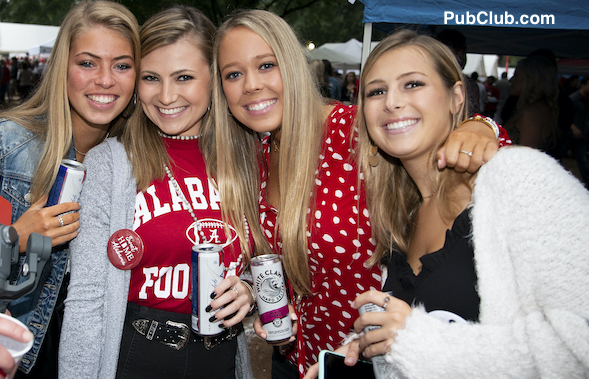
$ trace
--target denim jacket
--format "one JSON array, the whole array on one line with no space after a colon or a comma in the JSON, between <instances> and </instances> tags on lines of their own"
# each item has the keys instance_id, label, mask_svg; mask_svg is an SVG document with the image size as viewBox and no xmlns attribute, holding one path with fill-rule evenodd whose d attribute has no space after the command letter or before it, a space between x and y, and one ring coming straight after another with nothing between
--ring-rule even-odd
<instances>
[{"instance_id":1,"label":"denim jacket","mask_svg":"<svg viewBox=\"0 0 589 379\"><path fill-rule=\"evenodd\" d=\"M44 141L27 129L12 121L0 120L0 195L11 202L12 208L12 222L14 223L31 205L30 185L43 148ZM55 307L58 293L65 274L69 251L67 244L53 248L51 258L45 266L38 286L30 293L11 302L8 307L12 315L28 326L35 337L33 347L22 359L19 369L26 373L30 371L34 364L44 339L48 325ZM75 152L72 145L68 154L68 159L75 159ZM18 282L25 280L19 276Z\"/></svg>"}]
</instances>

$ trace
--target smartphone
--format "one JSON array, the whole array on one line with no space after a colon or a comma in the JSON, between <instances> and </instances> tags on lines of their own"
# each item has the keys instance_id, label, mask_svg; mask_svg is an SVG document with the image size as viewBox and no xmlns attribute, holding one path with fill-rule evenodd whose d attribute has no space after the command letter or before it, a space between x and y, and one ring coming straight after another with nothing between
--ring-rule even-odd
<instances>
[{"instance_id":1,"label":"smartphone","mask_svg":"<svg viewBox=\"0 0 589 379\"><path fill-rule=\"evenodd\" d=\"M319 357L319 379L356 379L360 378L365 379L375 379L373 368L373 365L369 362L360 360L353 366L347 366L344 362L345 356L326 350L321 350Z\"/></svg>"}]
</instances>

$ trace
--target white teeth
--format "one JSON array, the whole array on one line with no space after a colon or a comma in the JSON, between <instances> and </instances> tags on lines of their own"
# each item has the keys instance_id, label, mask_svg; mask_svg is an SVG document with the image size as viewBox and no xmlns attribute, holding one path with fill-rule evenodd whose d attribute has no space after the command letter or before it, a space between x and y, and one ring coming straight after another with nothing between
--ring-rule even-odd
<instances>
[{"instance_id":1,"label":"white teeth","mask_svg":"<svg viewBox=\"0 0 589 379\"><path fill-rule=\"evenodd\" d=\"M401 129L415 124L419 120L415 119L410 119L412 120L405 120L386 125L387 130L392 130Z\"/></svg>"},{"instance_id":2,"label":"white teeth","mask_svg":"<svg viewBox=\"0 0 589 379\"><path fill-rule=\"evenodd\" d=\"M247 110L253 111L257 111L262 110L273 104L278 100L274 99L272 100L271 100L246 107Z\"/></svg>"},{"instance_id":3,"label":"white teeth","mask_svg":"<svg viewBox=\"0 0 589 379\"><path fill-rule=\"evenodd\" d=\"M116 96L112 95L88 95L87 97L93 101L97 103L103 104L107 104L113 102L116 98Z\"/></svg>"},{"instance_id":4,"label":"white teeth","mask_svg":"<svg viewBox=\"0 0 589 379\"><path fill-rule=\"evenodd\" d=\"M166 115L171 115L176 114L181 112L187 108L186 106L182 106L184 107L170 108L171 109L162 108L158 107L158 110L162 113Z\"/></svg>"}]
</instances>

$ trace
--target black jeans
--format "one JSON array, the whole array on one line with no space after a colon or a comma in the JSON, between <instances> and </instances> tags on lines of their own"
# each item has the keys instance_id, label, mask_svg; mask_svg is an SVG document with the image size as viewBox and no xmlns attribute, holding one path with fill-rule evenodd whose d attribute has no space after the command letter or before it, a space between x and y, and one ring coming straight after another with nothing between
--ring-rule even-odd
<instances>
[{"instance_id":1,"label":"black jeans","mask_svg":"<svg viewBox=\"0 0 589 379\"><path fill-rule=\"evenodd\" d=\"M201 338L197 338L193 332L186 347L179 351L153 340L149 340L143 335L136 331L131 322L137 319L149 318L165 324L167 320L184 323L190 327L191 323L191 315L168 312L140 306L129 301L124 326L116 378L120 379L141 378L180 378L235 379L235 359L237 348L237 338L226 341L207 351Z\"/></svg>"}]
</instances>

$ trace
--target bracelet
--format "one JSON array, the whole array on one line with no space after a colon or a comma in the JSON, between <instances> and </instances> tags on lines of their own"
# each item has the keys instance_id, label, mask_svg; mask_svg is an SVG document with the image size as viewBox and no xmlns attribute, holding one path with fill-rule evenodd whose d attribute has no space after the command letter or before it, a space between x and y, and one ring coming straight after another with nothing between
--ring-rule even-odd
<instances>
[{"instance_id":1,"label":"bracelet","mask_svg":"<svg viewBox=\"0 0 589 379\"><path fill-rule=\"evenodd\" d=\"M252 287L247 281L241 280L241 283L248 289L251 294L253 299L253 303L250 307L250 309L247 316L252 315L256 308L256 297L255 295Z\"/></svg>"},{"instance_id":2,"label":"bracelet","mask_svg":"<svg viewBox=\"0 0 589 379\"><path fill-rule=\"evenodd\" d=\"M475 114L474 116L466 119L461 122L458 126L459 127L463 124L470 121L477 121L485 124L490 127L493 131L495 135L496 139L499 139L500 132L497 124L492 118L483 116L479 114Z\"/></svg>"}]
</instances>

